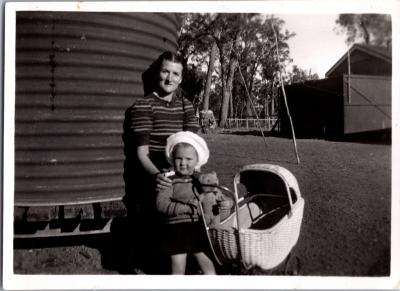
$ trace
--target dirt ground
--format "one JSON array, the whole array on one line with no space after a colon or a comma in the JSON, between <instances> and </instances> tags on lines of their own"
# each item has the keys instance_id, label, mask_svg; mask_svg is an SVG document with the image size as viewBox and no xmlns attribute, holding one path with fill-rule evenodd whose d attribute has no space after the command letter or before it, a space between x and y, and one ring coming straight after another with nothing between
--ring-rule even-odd
<instances>
[{"instance_id":1,"label":"dirt ground","mask_svg":"<svg viewBox=\"0 0 400 291\"><path fill-rule=\"evenodd\" d=\"M222 185L232 187L233 175L244 165L255 163L270 163L280 165L292 171L299 183L302 194L305 200L305 208L299 240L293 252L301 261L300 275L343 276L388 276L390 271L391 179L391 146L387 144L330 141L306 139L296 140L301 163L297 166L292 140L278 137L267 137L265 146L262 137L244 133L239 134L210 134L205 136L211 151L211 159L202 171L216 170ZM32 239L16 240L14 248L14 273L19 274L132 274L146 271L145 267L137 269L135 265L137 252L135 246L140 237L135 236L137 230L129 228L123 220L115 220L111 235L44 239ZM154 261L148 257L145 262L154 267Z\"/></svg>"}]
</instances>

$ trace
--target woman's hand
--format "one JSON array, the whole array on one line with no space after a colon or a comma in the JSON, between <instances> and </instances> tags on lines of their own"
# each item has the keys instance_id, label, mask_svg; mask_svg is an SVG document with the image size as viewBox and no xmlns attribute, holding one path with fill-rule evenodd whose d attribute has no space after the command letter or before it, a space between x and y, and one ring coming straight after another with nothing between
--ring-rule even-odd
<instances>
[{"instance_id":1,"label":"woman's hand","mask_svg":"<svg viewBox=\"0 0 400 291\"><path fill-rule=\"evenodd\" d=\"M165 176L165 173L157 173L155 176L156 190L159 191L167 189L171 187L172 187L172 180Z\"/></svg>"}]
</instances>

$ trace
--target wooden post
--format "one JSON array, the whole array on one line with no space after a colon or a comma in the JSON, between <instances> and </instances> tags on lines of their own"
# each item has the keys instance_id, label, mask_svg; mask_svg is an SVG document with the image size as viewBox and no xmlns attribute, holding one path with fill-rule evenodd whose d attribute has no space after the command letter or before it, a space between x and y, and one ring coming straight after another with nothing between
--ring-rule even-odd
<instances>
[{"instance_id":1,"label":"wooden post","mask_svg":"<svg viewBox=\"0 0 400 291\"><path fill-rule=\"evenodd\" d=\"M274 96L272 93L271 100L271 107L270 111L271 115L274 115L275 114L274 109ZM274 88L273 89L274 91Z\"/></svg>"},{"instance_id":2,"label":"wooden post","mask_svg":"<svg viewBox=\"0 0 400 291\"><path fill-rule=\"evenodd\" d=\"M264 112L265 118L267 118L265 117L269 114L268 111L268 94L266 95L265 104L265 114Z\"/></svg>"},{"instance_id":3,"label":"wooden post","mask_svg":"<svg viewBox=\"0 0 400 291\"><path fill-rule=\"evenodd\" d=\"M277 59L279 66L279 80L281 84L283 96L284 96L284 100L286 109L290 123L291 127L293 141L296 157L298 166L300 163L300 161L297 149L297 145L295 135L295 133L292 120L287 102L282 75L281 70L281 64L279 58L279 51L277 35L274 27L272 23L271 24L275 36L276 50L277 55Z\"/></svg>"},{"instance_id":4,"label":"wooden post","mask_svg":"<svg viewBox=\"0 0 400 291\"><path fill-rule=\"evenodd\" d=\"M253 109L257 120L258 119L259 119L257 114L257 110L256 112L255 107L251 99L251 97L245 81L241 70L240 66L238 66L238 71L241 78L243 84L245 88L245 90L247 97L248 98ZM263 131L262 128L258 128L260 129L261 136L262 135L265 146L265 148L267 148L267 144L265 136Z\"/></svg>"},{"instance_id":5,"label":"wooden post","mask_svg":"<svg viewBox=\"0 0 400 291\"><path fill-rule=\"evenodd\" d=\"M350 85L351 81L350 80L351 76L351 72L350 57L350 49L348 49L347 53L348 69L348 78L347 91L348 97L347 95L348 99L347 97L348 100L348 104L352 103L351 102L351 83Z\"/></svg>"}]
</instances>

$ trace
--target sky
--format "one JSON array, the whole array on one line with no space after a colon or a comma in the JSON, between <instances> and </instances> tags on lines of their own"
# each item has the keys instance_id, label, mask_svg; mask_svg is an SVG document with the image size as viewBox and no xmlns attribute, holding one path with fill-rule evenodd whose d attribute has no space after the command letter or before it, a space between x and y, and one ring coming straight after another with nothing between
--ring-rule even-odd
<instances>
[{"instance_id":1,"label":"sky","mask_svg":"<svg viewBox=\"0 0 400 291\"><path fill-rule=\"evenodd\" d=\"M291 32L295 32L296 36L292 37L288 42L290 50L290 55L293 60L293 62L287 71L291 71L291 66L295 65L308 72L310 68L312 73L317 73L320 78L324 78L326 73L347 51L347 46L345 43L345 33L338 34L334 29L336 26L335 21L338 17L338 14L314 14L310 15L302 14L275 14L275 16L285 21L284 28Z\"/></svg>"}]
</instances>

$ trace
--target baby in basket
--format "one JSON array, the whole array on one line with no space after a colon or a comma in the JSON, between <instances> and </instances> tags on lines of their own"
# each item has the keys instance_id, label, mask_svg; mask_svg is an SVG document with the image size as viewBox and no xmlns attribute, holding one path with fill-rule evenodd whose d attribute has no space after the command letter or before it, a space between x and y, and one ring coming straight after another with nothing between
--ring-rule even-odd
<instances>
[{"instance_id":1,"label":"baby in basket","mask_svg":"<svg viewBox=\"0 0 400 291\"><path fill-rule=\"evenodd\" d=\"M161 233L160 244L162 248L171 258L171 264L172 274L185 274L187 254L193 254L204 274L215 274L215 269L212 260L206 255L206 251L209 247L204 226L200 220L199 211L200 202L194 191L194 187L199 184L198 179L200 168L208 161L209 155L209 151L206 143L203 138L191 132L184 131L172 135L167 139L166 152L167 159L173 167L174 171L169 174L172 181L172 186L157 193L156 204L158 211L163 214L164 222L164 226Z\"/></svg>"}]
</instances>

